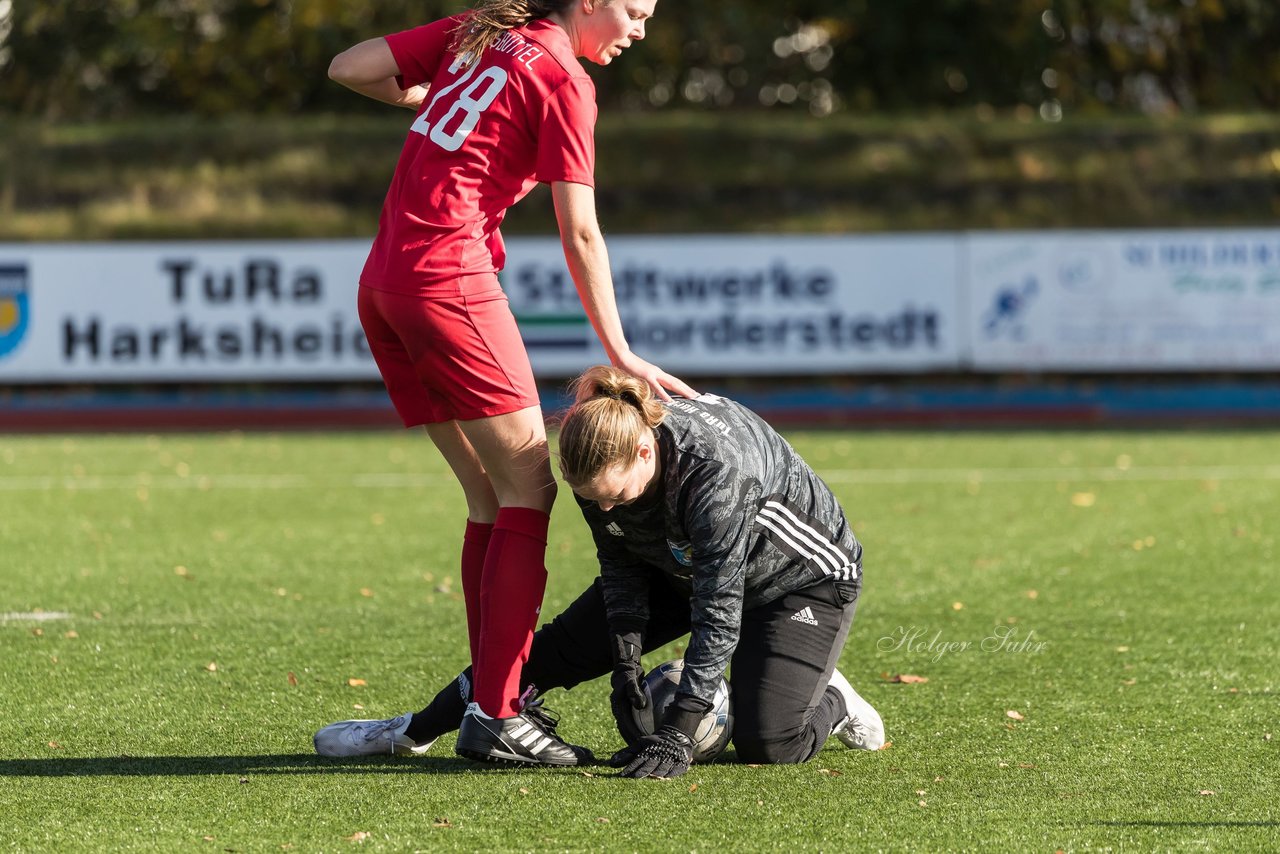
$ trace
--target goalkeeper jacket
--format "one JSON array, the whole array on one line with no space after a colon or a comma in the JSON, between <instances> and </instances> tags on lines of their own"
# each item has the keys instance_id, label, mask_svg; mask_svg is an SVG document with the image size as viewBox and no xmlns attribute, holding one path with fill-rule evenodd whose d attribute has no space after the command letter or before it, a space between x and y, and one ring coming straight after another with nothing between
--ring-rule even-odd
<instances>
[{"instance_id":1,"label":"goalkeeper jacket","mask_svg":"<svg viewBox=\"0 0 1280 854\"><path fill-rule=\"evenodd\" d=\"M654 431L659 452L658 482L636 501L604 511L594 502L576 498L594 537L610 626L613 631L641 630L648 619L650 572L661 571L689 596L691 631L679 693L710 701L737 645L743 613L791 592L827 580L860 581L862 550L834 494L786 440L754 412L727 398L706 395L669 402L664 420Z\"/></svg>"}]
</instances>

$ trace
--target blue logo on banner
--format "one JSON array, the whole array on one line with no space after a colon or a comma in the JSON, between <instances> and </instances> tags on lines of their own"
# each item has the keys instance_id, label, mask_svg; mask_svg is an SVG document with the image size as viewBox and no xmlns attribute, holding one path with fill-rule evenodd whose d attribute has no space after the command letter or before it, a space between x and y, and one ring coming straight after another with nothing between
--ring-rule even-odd
<instances>
[{"instance_id":1,"label":"blue logo on banner","mask_svg":"<svg viewBox=\"0 0 1280 854\"><path fill-rule=\"evenodd\" d=\"M0 358L4 358L18 347L25 335L29 321L28 269L26 265L0 264Z\"/></svg>"},{"instance_id":2,"label":"blue logo on banner","mask_svg":"<svg viewBox=\"0 0 1280 854\"><path fill-rule=\"evenodd\" d=\"M1005 335L1015 340L1021 340L1025 333L1023 322L1032 299L1038 293L1039 285L1035 277L1029 276L1019 285L1004 285L998 289L992 304L984 316L983 321L984 330L988 338L995 338Z\"/></svg>"}]
</instances>

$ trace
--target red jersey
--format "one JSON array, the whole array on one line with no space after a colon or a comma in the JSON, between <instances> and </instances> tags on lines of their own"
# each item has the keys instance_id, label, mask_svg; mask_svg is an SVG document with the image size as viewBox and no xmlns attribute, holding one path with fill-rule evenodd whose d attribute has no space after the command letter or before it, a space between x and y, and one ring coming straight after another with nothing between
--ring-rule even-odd
<instances>
[{"instance_id":1,"label":"red jersey","mask_svg":"<svg viewBox=\"0 0 1280 854\"><path fill-rule=\"evenodd\" d=\"M594 161L595 87L574 55L566 32L545 18L507 32L472 65L466 66L450 50L461 15L385 37L402 74L396 79L403 90L422 83L430 86L406 141L384 203L377 234L360 279L362 286L405 293L426 291L432 283L478 273L496 273L505 264L505 250L499 228L507 210L540 182L568 181L593 186Z\"/></svg>"}]
</instances>

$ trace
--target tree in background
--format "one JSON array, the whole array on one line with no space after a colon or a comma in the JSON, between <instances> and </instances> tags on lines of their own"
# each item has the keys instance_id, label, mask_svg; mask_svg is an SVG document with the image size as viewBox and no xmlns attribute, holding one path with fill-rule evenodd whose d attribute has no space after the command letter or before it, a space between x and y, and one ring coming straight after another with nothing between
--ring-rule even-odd
<instances>
[{"instance_id":1,"label":"tree in background","mask_svg":"<svg viewBox=\"0 0 1280 854\"><path fill-rule=\"evenodd\" d=\"M638 109L663 107L804 110L818 117L848 110L916 111L936 108L1027 109L1049 121L1080 111L1137 111L1154 114L1209 110L1275 108L1280 101L1280 5L1271 0L830 0L826 2L758 0L712 3L665 0L649 29L650 49L618 59L623 71L599 79L601 103ZM357 40L408 27L466 7L451 0L0 0L0 112L59 120L151 114L223 115L229 113L377 109L354 102L324 77L329 57Z\"/></svg>"},{"instance_id":2,"label":"tree in background","mask_svg":"<svg viewBox=\"0 0 1280 854\"><path fill-rule=\"evenodd\" d=\"M1239 108L1280 107L1280 56L1274 48L1280 41L1280 5L1270 0L1057 0L1043 18L1046 32L1058 45L1054 55L1056 87L1063 102L1075 105L1135 109L1154 114Z\"/></svg>"},{"instance_id":3,"label":"tree in background","mask_svg":"<svg viewBox=\"0 0 1280 854\"><path fill-rule=\"evenodd\" d=\"M59 119L129 115L139 113L190 113L203 115L297 110L323 103L328 59L358 39L407 26L456 9L457 4L442 2L383 2L372 0L69 0L21 2L11 8L9 37L0 50L9 52L8 64L0 69L0 103L17 112Z\"/></svg>"}]
</instances>

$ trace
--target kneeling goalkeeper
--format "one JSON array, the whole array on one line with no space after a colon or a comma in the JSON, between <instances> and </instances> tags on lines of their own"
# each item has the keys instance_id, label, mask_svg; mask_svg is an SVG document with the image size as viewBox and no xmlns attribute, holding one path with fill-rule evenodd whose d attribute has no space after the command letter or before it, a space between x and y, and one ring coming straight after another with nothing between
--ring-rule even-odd
<instances>
[{"instance_id":1,"label":"kneeling goalkeeper","mask_svg":"<svg viewBox=\"0 0 1280 854\"><path fill-rule=\"evenodd\" d=\"M831 490L775 430L740 403L709 395L663 404L643 383L614 368L594 367L575 382L576 402L562 420L559 443L561 472L577 499L597 546L601 575L574 603L536 634L522 673L522 684L564 689L612 672L612 710L627 747L609 761L629 777L675 777L687 771L693 755L692 736L724 674L731 666L735 716L733 742L739 760L752 763L795 763L810 760L833 733L850 748L877 749L885 742L882 720L835 666L852 623L861 583L861 548ZM438 736L458 728L470 699L470 671L465 671L421 712L383 721L346 721L327 726L314 736L318 753L335 756L424 752ZM642 655L688 633L681 686L655 734L637 732L632 709L644 707ZM531 688L524 698L526 712L555 727ZM508 761L521 762L537 745L512 745ZM590 761L589 752L580 749L577 761Z\"/></svg>"}]
</instances>

